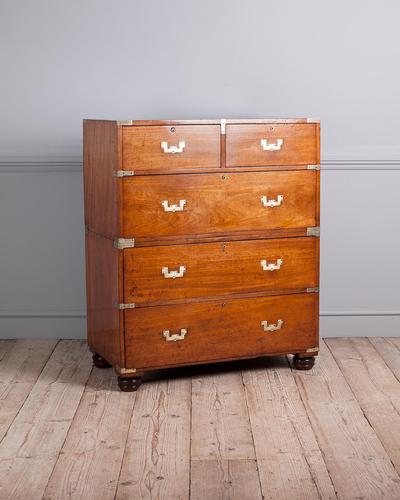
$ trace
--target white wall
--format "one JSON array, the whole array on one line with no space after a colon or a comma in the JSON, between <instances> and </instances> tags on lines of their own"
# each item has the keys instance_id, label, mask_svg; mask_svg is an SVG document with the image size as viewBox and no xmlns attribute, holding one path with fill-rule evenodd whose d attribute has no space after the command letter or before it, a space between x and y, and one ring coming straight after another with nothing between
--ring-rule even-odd
<instances>
[{"instance_id":1,"label":"white wall","mask_svg":"<svg viewBox=\"0 0 400 500\"><path fill-rule=\"evenodd\" d=\"M400 96L400 37L398 27L400 4L395 0L322 2L318 0L288 1L240 0L137 0L35 0L0 0L0 337L43 336L84 337L85 331L84 261L81 156L81 119L86 118L203 118L312 116L322 119L322 140L321 335L398 335L400 331L400 194L400 143L399 136Z\"/></svg>"}]
</instances>

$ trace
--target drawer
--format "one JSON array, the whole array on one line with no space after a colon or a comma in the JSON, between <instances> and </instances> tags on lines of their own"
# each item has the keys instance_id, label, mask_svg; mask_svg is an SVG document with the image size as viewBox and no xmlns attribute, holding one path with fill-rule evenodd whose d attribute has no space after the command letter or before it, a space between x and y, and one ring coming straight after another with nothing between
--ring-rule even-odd
<instances>
[{"instance_id":1,"label":"drawer","mask_svg":"<svg viewBox=\"0 0 400 500\"><path fill-rule=\"evenodd\" d=\"M286 165L303 165L319 163L318 151L319 129L316 124L266 124L226 125L226 165L230 167L251 166Z\"/></svg>"},{"instance_id":2,"label":"drawer","mask_svg":"<svg viewBox=\"0 0 400 500\"><path fill-rule=\"evenodd\" d=\"M278 239L195 244L137 248L124 250L124 302L145 303L160 303L171 300L181 300L222 295L280 290L304 289L317 286L318 281L317 256L319 242L317 238L303 237L305 238L286 238Z\"/></svg>"},{"instance_id":3,"label":"drawer","mask_svg":"<svg viewBox=\"0 0 400 500\"><path fill-rule=\"evenodd\" d=\"M172 169L186 169L202 167L220 167L220 125L175 125L173 126L132 126L123 128L122 145L122 160L124 169L138 171L143 170Z\"/></svg>"},{"instance_id":4,"label":"drawer","mask_svg":"<svg viewBox=\"0 0 400 500\"><path fill-rule=\"evenodd\" d=\"M125 179L123 186L122 230L125 237L142 237L196 235L241 231L258 231L282 228L303 228L316 225L316 210L317 172L310 170L296 171L256 172L201 174L183 174L163 176L137 176Z\"/></svg>"},{"instance_id":5,"label":"drawer","mask_svg":"<svg viewBox=\"0 0 400 500\"><path fill-rule=\"evenodd\" d=\"M318 294L310 293L292 295L210 302L131 309L125 310L125 339L127 368L151 368L238 358L251 357L288 352L303 352L318 345L317 334Z\"/></svg>"}]
</instances>

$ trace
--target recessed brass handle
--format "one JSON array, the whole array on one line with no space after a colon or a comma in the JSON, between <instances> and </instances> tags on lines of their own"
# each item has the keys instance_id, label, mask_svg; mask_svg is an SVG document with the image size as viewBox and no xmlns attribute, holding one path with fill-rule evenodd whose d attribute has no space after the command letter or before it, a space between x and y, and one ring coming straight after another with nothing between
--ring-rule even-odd
<instances>
[{"instance_id":1,"label":"recessed brass handle","mask_svg":"<svg viewBox=\"0 0 400 500\"><path fill-rule=\"evenodd\" d=\"M178 334L171 334L169 330L164 330L163 333L164 338L165 336L166 341L173 341L184 340L185 337L187 333L187 329L180 329L180 333Z\"/></svg>"},{"instance_id":2,"label":"recessed brass handle","mask_svg":"<svg viewBox=\"0 0 400 500\"><path fill-rule=\"evenodd\" d=\"M174 212L183 211L186 204L186 200L180 200L178 205L174 204L169 205L168 199L161 202L165 212Z\"/></svg>"},{"instance_id":3,"label":"recessed brass handle","mask_svg":"<svg viewBox=\"0 0 400 500\"><path fill-rule=\"evenodd\" d=\"M183 153L185 148L185 141L179 141L178 146L175 145L169 146L167 141L162 141L161 143L161 147L164 153L168 153L172 154Z\"/></svg>"},{"instance_id":4,"label":"recessed brass handle","mask_svg":"<svg viewBox=\"0 0 400 500\"><path fill-rule=\"evenodd\" d=\"M282 203L284 198L283 195L278 195L276 200L274 199L272 199L268 200L267 196L261 196L261 201L263 206L266 207L273 207L280 206Z\"/></svg>"},{"instance_id":5,"label":"recessed brass handle","mask_svg":"<svg viewBox=\"0 0 400 500\"><path fill-rule=\"evenodd\" d=\"M268 140L266 139L261 139L260 143L263 150L266 151L277 151L281 149L283 144L283 139L277 139L276 143L268 143Z\"/></svg>"},{"instance_id":6,"label":"recessed brass handle","mask_svg":"<svg viewBox=\"0 0 400 500\"><path fill-rule=\"evenodd\" d=\"M284 323L285 322L281 319L278 319L277 323L275 324L271 323L270 325L268 322L269 321L261 321L261 326L263 327L264 331L275 331L281 329Z\"/></svg>"},{"instance_id":7,"label":"recessed brass handle","mask_svg":"<svg viewBox=\"0 0 400 500\"><path fill-rule=\"evenodd\" d=\"M179 266L179 270L177 271L174 270L170 272L168 267L162 267L162 273L165 279L166 278L173 278L171 279L179 278L183 277L186 270L186 267L184 266Z\"/></svg>"},{"instance_id":8,"label":"recessed brass handle","mask_svg":"<svg viewBox=\"0 0 400 500\"><path fill-rule=\"evenodd\" d=\"M276 263L270 263L268 264L267 260L262 260L260 261L262 269L265 271L272 271L279 270L283 264L283 259L279 258L280 259L277 259Z\"/></svg>"}]
</instances>

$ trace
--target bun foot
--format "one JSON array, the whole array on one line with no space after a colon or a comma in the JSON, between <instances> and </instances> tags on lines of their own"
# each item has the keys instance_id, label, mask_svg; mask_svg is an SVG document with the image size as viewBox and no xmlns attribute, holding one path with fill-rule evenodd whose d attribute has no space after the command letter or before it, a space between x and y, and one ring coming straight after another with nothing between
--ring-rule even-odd
<instances>
[{"instance_id":1,"label":"bun foot","mask_svg":"<svg viewBox=\"0 0 400 500\"><path fill-rule=\"evenodd\" d=\"M293 362L294 366L297 370L309 370L314 366L315 362L315 357L313 356L305 357L301 357L297 354L295 354L293 358Z\"/></svg>"},{"instance_id":2,"label":"bun foot","mask_svg":"<svg viewBox=\"0 0 400 500\"><path fill-rule=\"evenodd\" d=\"M142 382L142 378L140 377L135 378L131 377L118 377L118 384L121 391L126 392L132 392L137 391Z\"/></svg>"},{"instance_id":3,"label":"bun foot","mask_svg":"<svg viewBox=\"0 0 400 500\"><path fill-rule=\"evenodd\" d=\"M104 369L106 368L110 368L111 366L105 359L98 354L96 353L94 353L92 357L93 361L93 364L98 368Z\"/></svg>"}]
</instances>

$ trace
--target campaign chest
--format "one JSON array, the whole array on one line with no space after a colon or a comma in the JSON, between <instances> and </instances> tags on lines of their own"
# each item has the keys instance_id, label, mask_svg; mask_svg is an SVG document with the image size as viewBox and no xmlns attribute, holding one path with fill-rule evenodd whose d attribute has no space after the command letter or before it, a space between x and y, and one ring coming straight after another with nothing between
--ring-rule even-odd
<instances>
[{"instance_id":1,"label":"campaign chest","mask_svg":"<svg viewBox=\"0 0 400 500\"><path fill-rule=\"evenodd\" d=\"M122 121L84 120L84 181L88 342L97 367L115 367L121 390L137 390L144 372L169 367L273 355L294 354L294 366L299 369L310 369L318 352L319 270L319 147L320 124L316 119L256 119L252 120Z\"/></svg>"}]
</instances>

